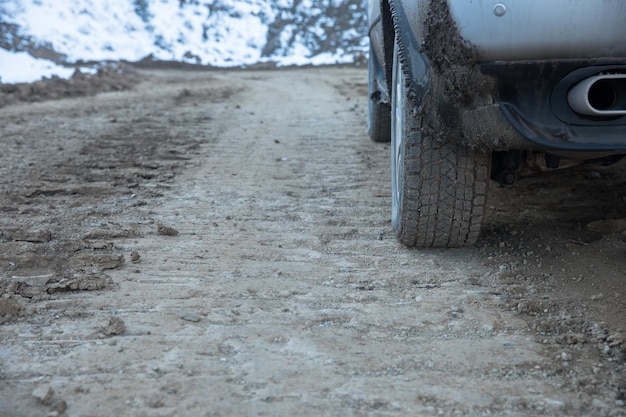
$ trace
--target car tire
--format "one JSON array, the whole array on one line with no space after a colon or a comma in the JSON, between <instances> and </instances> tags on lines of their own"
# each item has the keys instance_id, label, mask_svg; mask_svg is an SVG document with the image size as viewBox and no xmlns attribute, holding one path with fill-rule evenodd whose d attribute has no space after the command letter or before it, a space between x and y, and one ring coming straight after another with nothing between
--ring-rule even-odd
<instances>
[{"instance_id":1,"label":"car tire","mask_svg":"<svg viewBox=\"0 0 626 417\"><path fill-rule=\"evenodd\" d=\"M409 96L406 77L399 56L397 43L394 47L393 59L391 139L392 203L392 226L400 242L409 247L456 247L474 244L479 236L484 213L488 181L488 170L489 154L466 146L461 142L433 132L431 118L436 117L427 111L422 113ZM428 94L434 94L435 88L430 88Z\"/></svg>"},{"instance_id":2,"label":"car tire","mask_svg":"<svg viewBox=\"0 0 626 417\"><path fill-rule=\"evenodd\" d=\"M368 123L368 136L375 142L383 143L391 141L391 108L390 104L381 102L375 99L377 89L377 85L376 81L378 64L370 44L370 49L368 63L368 78L369 104L368 108L369 112Z\"/></svg>"}]
</instances>

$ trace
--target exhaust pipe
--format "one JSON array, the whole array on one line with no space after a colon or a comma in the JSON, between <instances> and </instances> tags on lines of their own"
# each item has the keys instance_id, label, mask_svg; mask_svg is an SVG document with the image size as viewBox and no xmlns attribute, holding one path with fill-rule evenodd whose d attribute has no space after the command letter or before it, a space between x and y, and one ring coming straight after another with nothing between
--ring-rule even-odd
<instances>
[{"instance_id":1,"label":"exhaust pipe","mask_svg":"<svg viewBox=\"0 0 626 417\"><path fill-rule=\"evenodd\" d=\"M579 114L587 116L606 117L617 117L626 115L626 74L604 74L590 77L585 79L574 86L568 93L568 102L573 111Z\"/></svg>"}]
</instances>

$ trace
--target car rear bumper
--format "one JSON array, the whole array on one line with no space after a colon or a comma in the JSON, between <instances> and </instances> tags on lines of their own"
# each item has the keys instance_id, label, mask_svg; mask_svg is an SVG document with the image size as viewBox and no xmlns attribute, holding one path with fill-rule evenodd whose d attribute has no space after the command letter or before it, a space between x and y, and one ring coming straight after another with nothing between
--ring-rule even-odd
<instances>
[{"instance_id":1,"label":"car rear bumper","mask_svg":"<svg viewBox=\"0 0 626 417\"><path fill-rule=\"evenodd\" d=\"M488 63L479 65L481 73L495 80L494 103L488 107L495 106L517 134L512 134L511 130L485 120L489 117L502 120L493 110L489 113L486 108L470 108L465 111L483 119L477 126L496 128L482 134L491 137L492 150L504 150L513 148L524 149L535 149L556 152L558 151L592 153L602 156L617 154L626 154L626 116L608 117L584 116L573 111L567 101L567 95L573 86L590 76L601 73L626 72L626 64L618 64L608 61L565 61L498 63ZM519 143L520 135L525 143Z\"/></svg>"},{"instance_id":2,"label":"car rear bumper","mask_svg":"<svg viewBox=\"0 0 626 417\"><path fill-rule=\"evenodd\" d=\"M626 2L622 0L527 0L523 1L507 0L495 1L477 0L448 0L450 13L463 39L474 47L478 61L503 61L548 60L626 57Z\"/></svg>"}]
</instances>

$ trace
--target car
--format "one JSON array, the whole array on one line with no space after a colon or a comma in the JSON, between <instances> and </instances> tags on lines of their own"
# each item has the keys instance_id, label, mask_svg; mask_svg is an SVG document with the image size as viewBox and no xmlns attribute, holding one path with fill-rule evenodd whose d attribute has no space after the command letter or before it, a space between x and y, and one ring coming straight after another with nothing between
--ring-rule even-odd
<instances>
[{"instance_id":1,"label":"car","mask_svg":"<svg viewBox=\"0 0 626 417\"><path fill-rule=\"evenodd\" d=\"M508 187L531 173L555 170L586 162L608 165L619 161L626 152L626 3L622 0L546 0L542 1L432 0L368 0L369 70L369 136L376 142L391 142L391 224L400 242L409 247L456 247L474 244L480 236L489 184L495 182Z\"/></svg>"}]
</instances>

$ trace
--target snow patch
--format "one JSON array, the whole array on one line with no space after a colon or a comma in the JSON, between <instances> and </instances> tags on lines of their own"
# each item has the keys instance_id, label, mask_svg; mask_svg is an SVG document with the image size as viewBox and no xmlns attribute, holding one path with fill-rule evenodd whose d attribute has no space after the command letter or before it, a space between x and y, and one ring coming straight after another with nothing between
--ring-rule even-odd
<instances>
[{"instance_id":1,"label":"snow patch","mask_svg":"<svg viewBox=\"0 0 626 417\"><path fill-rule=\"evenodd\" d=\"M20 45L14 42L15 33L0 33L0 46L18 52L26 52L25 45L45 46L64 57L65 63L88 61L122 60L137 61L147 57L158 60L178 61L222 67L244 66L271 61L279 65L331 64L353 62L357 56L365 56L367 49L365 15L367 0L113 0L106 1L92 0L0 0L0 22L18 28L17 36L29 41ZM15 79L9 75L9 67L17 74L25 64L23 55L8 55L4 51L0 63L0 76L4 82ZM48 63L61 77L74 70L60 71L58 66ZM37 67L29 60L31 69Z\"/></svg>"},{"instance_id":2,"label":"snow patch","mask_svg":"<svg viewBox=\"0 0 626 417\"><path fill-rule=\"evenodd\" d=\"M25 52L21 52L15 53L0 49L0 83L15 83L30 82L41 79L43 77L50 77L55 76L63 78L68 78L74 73L74 69L60 66L48 60L34 58Z\"/></svg>"}]
</instances>

